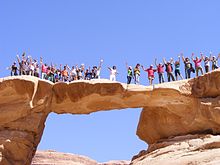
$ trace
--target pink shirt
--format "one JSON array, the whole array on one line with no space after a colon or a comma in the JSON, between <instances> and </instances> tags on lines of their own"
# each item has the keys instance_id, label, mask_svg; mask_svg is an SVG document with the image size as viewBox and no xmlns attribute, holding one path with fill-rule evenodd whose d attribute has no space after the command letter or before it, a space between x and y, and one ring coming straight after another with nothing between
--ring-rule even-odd
<instances>
[{"instance_id":1,"label":"pink shirt","mask_svg":"<svg viewBox=\"0 0 220 165\"><path fill-rule=\"evenodd\" d=\"M195 67L200 67L201 65L202 59L197 59L199 60L193 60L194 64L195 62Z\"/></svg>"},{"instance_id":2,"label":"pink shirt","mask_svg":"<svg viewBox=\"0 0 220 165\"><path fill-rule=\"evenodd\" d=\"M47 73L47 68L43 63L42 67L42 71L43 73Z\"/></svg>"}]
</instances>

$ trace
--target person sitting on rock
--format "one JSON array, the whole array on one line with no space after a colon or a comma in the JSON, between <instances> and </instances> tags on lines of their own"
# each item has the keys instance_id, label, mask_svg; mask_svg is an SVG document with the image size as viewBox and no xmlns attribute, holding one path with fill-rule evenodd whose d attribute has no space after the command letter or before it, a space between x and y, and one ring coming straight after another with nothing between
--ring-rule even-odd
<instances>
[{"instance_id":1,"label":"person sitting on rock","mask_svg":"<svg viewBox=\"0 0 220 165\"><path fill-rule=\"evenodd\" d=\"M18 69L16 65L16 62L15 62L10 66L12 67L9 67L11 71L11 76L17 76L18 74Z\"/></svg>"},{"instance_id":2,"label":"person sitting on rock","mask_svg":"<svg viewBox=\"0 0 220 165\"><path fill-rule=\"evenodd\" d=\"M147 72L148 74L148 78L150 86L151 85L153 84L154 76L154 72L158 71L156 70L158 69L154 69L152 64L151 66L150 64L150 67L146 69L142 66L141 66L143 70Z\"/></svg>"}]
</instances>

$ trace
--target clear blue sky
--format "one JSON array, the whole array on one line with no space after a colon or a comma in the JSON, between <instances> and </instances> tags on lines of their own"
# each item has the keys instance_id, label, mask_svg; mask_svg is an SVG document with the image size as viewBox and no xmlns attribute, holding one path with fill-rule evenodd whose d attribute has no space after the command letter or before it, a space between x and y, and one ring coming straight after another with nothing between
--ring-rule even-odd
<instances>
[{"instance_id":1,"label":"clear blue sky","mask_svg":"<svg viewBox=\"0 0 220 165\"><path fill-rule=\"evenodd\" d=\"M77 0L40 0L36 1L24 0L15 1L9 0L0 0L0 7L0 77L8 76L9 72L5 68L11 64L15 59L16 54L20 54L24 51L36 58L43 56L47 63L53 62L57 64L62 63L71 65L84 63L88 66L97 64L100 58L104 59L104 64L101 76L107 78L108 74L107 66L116 65L120 74L118 80L122 82L126 82L126 71L124 63L126 61L133 66L138 62L146 66L150 65L156 56L159 60L163 57L169 58L172 57L176 58L178 53L182 52L188 57L193 51L197 54L201 51L207 53L211 51L216 54L220 52L219 42L220 36L220 24L219 20L220 0L184 0L180 1L174 0L136 0ZM146 148L146 144L139 140L135 134L140 112L140 109L127 109L129 110L104 112L95 113L89 116L65 115L59 115L51 114L46 124L45 133L38 149L53 149L58 151L75 153L86 155L98 161L105 161L113 159L129 159L141 150ZM147 80L146 73L142 72L141 83L147 85Z\"/></svg>"}]
</instances>

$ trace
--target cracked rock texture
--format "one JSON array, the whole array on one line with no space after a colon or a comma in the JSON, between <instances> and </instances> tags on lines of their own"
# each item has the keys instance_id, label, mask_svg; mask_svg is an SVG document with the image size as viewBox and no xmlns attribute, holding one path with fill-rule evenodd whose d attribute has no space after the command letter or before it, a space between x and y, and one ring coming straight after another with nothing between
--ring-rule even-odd
<instances>
[{"instance_id":1,"label":"cracked rock texture","mask_svg":"<svg viewBox=\"0 0 220 165\"><path fill-rule=\"evenodd\" d=\"M0 164L7 165L29 165L35 153L43 133L44 128L44 124L49 113L54 112L60 114L66 113L75 114L88 114L94 112L107 110L142 107L143 108L138 125L137 132L139 138L149 144L149 148L147 152L153 152L152 146L158 146L160 148L157 144L172 137L192 135L218 135L220 131L220 71L217 70L200 77L193 79L161 84L148 87L142 86L123 84L106 80L82 81L77 81L70 83L60 83L54 84L44 80L28 76L0 78Z\"/></svg>"}]
</instances>

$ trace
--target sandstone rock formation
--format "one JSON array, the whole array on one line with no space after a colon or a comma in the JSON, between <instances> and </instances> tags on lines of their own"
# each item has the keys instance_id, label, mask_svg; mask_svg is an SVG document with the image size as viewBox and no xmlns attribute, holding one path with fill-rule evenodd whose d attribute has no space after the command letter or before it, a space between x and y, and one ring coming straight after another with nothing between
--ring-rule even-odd
<instances>
[{"instance_id":1,"label":"sandstone rock formation","mask_svg":"<svg viewBox=\"0 0 220 165\"><path fill-rule=\"evenodd\" d=\"M112 161L104 163L100 163L96 162L96 161L84 156L77 155L65 153L62 153L54 151L37 151L34 158L33 157L32 165L128 165L131 163L128 161Z\"/></svg>"},{"instance_id":2,"label":"sandstone rock formation","mask_svg":"<svg viewBox=\"0 0 220 165\"><path fill-rule=\"evenodd\" d=\"M60 83L54 84L44 80L28 76L16 77L11 77L0 79L0 164L9 165L29 165L39 143L44 129L44 124L49 113L54 112L60 114L64 113L79 114L87 114L98 111L107 110L129 108L143 107L137 130L137 135L151 146L162 140L170 137L181 136L189 134L211 134L215 135L220 133L220 104L219 100L220 92L220 71L215 71L194 79L186 80L147 87L134 85L127 85L106 80L82 81L77 81L70 83Z\"/></svg>"},{"instance_id":3,"label":"sandstone rock formation","mask_svg":"<svg viewBox=\"0 0 220 165\"><path fill-rule=\"evenodd\" d=\"M179 136L160 141L150 146L150 148L146 151L142 151L139 155L135 156L133 161L132 161L131 165L219 165L220 163L220 136L206 135L186 135L182 136Z\"/></svg>"},{"instance_id":4,"label":"sandstone rock formation","mask_svg":"<svg viewBox=\"0 0 220 165\"><path fill-rule=\"evenodd\" d=\"M62 153L54 151L37 151L31 165L97 165L97 163L96 161L84 156L77 155L65 153Z\"/></svg>"}]
</instances>

